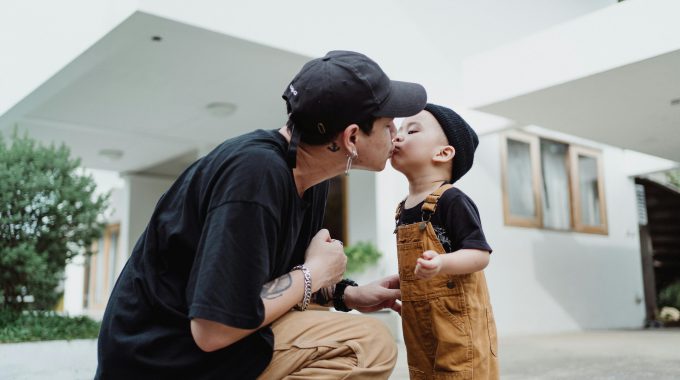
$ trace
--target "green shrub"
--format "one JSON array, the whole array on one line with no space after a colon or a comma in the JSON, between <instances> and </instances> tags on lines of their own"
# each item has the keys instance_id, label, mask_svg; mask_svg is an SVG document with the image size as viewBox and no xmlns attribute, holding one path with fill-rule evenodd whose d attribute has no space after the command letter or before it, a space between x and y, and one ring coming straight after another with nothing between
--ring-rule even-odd
<instances>
[{"instance_id":1,"label":"green shrub","mask_svg":"<svg viewBox=\"0 0 680 380\"><path fill-rule=\"evenodd\" d=\"M658 298L657 303L660 308L667 306L673 307L680 310L680 281L676 281L663 289L659 294Z\"/></svg>"},{"instance_id":2,"label":"green shrub","mask_svg":"<svg viewBox=\"0 0 680 380\"><path fill-rule=\"evenodd\" d=\"M56 340L89 339L93 339L97 337L99 331L100 323L83 316L75 317L61 316L54 312L48 312L30 311L18 312L10 310L0 311L0 343L9 343L33 341Z\"/></svg>"},{"instance_id":3,"label":"green shrub","mask_svg":"<svg viewBox=\"0 0 680 380\"><path fill-rule=\"evenodd\" d=\"M376 263L382 255L372 243L368 242L358 242L345 248L345 253L348 259L347 262L346 273L358 273L365 269L366 267Z\"/></svg>"},{"instance_id":4,"label":"green shrub","mask_svg":"<svg viewBox=\"0 0 680 380\"><path fill-rule=\"evenodd\" d=\"M61 296L59 285L62 280L65 266L74 257L82 253L90 254L92 241L100 237L103 227L100 216L107 207L108 195L94 196L95 183L93 178L82 173L79 159L72 158L67 147L43 146L27 136L19 137L15 132L8 142L0 135L0 309L12 309L16 311L28 309L50 310Z\"/></svg>"}]
</instances>

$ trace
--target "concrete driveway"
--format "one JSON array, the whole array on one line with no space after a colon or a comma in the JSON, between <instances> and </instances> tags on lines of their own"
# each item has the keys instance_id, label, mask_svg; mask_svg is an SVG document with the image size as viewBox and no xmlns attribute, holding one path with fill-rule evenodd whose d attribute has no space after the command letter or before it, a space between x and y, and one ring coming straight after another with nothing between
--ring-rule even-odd
<instances>
[{"instance_id":1,"label":"concrete driveway","mask_svg":"<svg viewBox=\"0 0 680 380\"><path fill-rule=\"evenodd\" d=\"M680 379L680 329L661 329L657 330L619 330L593 331L546 335L522 336L507 336L499 338L501 379L506 380L568 379L608 379L625 380L656 379ZM404 350L401 346L400 357L392 379L408 379L408 375Z\"/></svg>"},{"instance_id":2,"label":"concrete driveway","mask_svg":"<svg viewBox=\"0 0 680 380\"><path fill-rule=\"evenodd\" d=\"M680 379L680 329L661 329L657 330L630 330L598 331L532 336L506 336L500 338L501 378L510 380L553 379L628 379L632 380L647 379ZM0 344L0 380L67 380L92 379L96 366L96 340L78 340L69 342L63 341L11 344ZM408 379L404 347L400 344L400 353L397 366L391 378L397 380Z\"/></svg>"}]
</instances>

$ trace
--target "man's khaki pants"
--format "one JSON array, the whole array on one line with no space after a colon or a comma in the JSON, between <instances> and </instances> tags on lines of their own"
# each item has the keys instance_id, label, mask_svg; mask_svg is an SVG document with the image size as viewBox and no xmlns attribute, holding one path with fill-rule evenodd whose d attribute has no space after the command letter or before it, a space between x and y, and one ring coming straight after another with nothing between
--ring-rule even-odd
<instances>
[{"instance_id":1,"label":"man's khaki pants","mask_svg":"<svg viewBox=\"0 0 680 380\"><path fill-rule=\"evenodd\" d=\"M262 380L295 379L388 379L396 363L397 351L395 340L382 322L367 316L318 310L308 310L303 312L291 311L272 324L275 341L273 360L258 379Z\"/></svg>"}]
</instances>

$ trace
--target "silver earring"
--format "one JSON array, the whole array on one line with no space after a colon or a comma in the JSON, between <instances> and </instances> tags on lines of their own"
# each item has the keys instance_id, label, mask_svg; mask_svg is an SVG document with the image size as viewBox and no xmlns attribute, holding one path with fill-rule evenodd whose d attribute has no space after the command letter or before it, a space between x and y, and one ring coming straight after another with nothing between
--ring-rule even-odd
<instances>
[{"instance_id":1,"label":"silver earring","mask_svg":"<svg viewBox=\"0 0 680 380\"><path fill-rule=\"evenodd\" d=\"M354 158L358 157L358 153L357 155L356 151L353 151L351 155L348 155L348 158L346 166L345 175L345 176L349 176L349 170L351 169L352 161Z\"/></svg>"}]
</instances>

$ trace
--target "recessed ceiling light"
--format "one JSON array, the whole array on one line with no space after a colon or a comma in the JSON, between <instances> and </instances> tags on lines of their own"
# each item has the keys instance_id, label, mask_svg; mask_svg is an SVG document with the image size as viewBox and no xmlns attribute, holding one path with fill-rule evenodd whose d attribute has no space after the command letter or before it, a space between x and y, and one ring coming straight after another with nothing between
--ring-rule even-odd
<instances>
[{"instance_id":1,"label":"recessed ceiling light","mask_svg":"<svg viewBox=\"0 0 680 380\"><path fill-rule=\"evenodd\" d=\"M680 98L676 98L671 100L670 104L675 106L676 105L680 105Z\"/></svg>"},{"instance_id":2,"label":"recessed ceiling light","mask_svg":"<svg viewBox=\"0 0 680 380\"><path fill-rule=\"evenodd\" d=\"M101 156L109 161L116 161L122 158L124 154L125 153L121 150L117 149L102 149L97 153Z\"/></svg>"},{"instance_id":3,"label":"recessed ceiling light","mask_svg":"<svg viewBox=\"0 0 680 380\"><path fill-rule=\"evenodd\" d=\"M225 117L233 114L237 109L237 105L233 103L227 102L213 102L206 105L206 109L212 116L219 117Z\"/></svg>"},{"instance_id":4,"label":"recessed ceiling light","mask_svg":"<svg viewBox=\"0 0 680 380\"><path fill-rule=\"evenodd\" d=\"M162 37L158 35L155 35L151 37L151 40L155 42L159 42L162 41Z\"/></svg>"}]
</instances>

